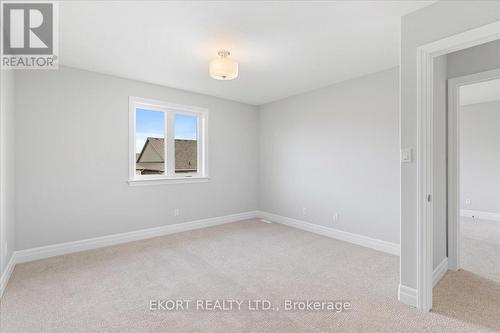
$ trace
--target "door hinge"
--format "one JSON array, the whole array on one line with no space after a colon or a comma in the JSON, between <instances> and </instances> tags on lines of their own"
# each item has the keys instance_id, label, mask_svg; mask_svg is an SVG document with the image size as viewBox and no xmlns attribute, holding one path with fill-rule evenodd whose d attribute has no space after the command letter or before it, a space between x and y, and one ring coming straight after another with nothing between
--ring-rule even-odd
<instances>
[{"instance_id":1,"label":"door hinge","mask_svg":"<svg viewBox=\"0 0 500 333\"><path fill-rule=\"evenodd\" d=\"M427 199L428 202L431 202L431 194L428 194Z\"/></svg>"}]
</instances>

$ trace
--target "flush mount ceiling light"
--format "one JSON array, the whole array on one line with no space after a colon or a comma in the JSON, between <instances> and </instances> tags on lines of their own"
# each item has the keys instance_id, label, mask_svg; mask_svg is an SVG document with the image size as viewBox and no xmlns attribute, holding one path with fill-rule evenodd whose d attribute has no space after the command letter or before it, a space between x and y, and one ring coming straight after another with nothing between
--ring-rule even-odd
<instances>
[{"instance_id":1,"label":"flush mount ceiling light","mask_svg":"<svg viewBox=\"0 0 500 333\"><path fill-rule=\"evenodd\" d=\"M212 60L209 65L209 73L212 78L219 80L230 80L235 79L238 75L238 63L228 58L230 54L230 52L226 50L219 50L218 54L220 58Z\"/></svg>"}]
</instances>

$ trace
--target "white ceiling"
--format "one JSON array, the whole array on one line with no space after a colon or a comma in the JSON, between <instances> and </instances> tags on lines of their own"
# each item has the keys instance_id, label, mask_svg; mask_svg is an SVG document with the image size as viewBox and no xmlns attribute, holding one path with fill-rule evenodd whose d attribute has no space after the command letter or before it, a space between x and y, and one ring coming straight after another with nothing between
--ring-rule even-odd
<instances>
[{"instance_id":1,"label":"white ceiling","mask_svg":"<svg viewBox=\"0 0 500 333\"><path fill-rule=\"evenodd\" d=\"M481 103L490 102L500 100L500 79L496 79L467 85L460 87L460 105L467 105Z\"/></svg>"},{"instance_id":2,"label":"white ceiling","mask_svg":"<svg viewBox=\"0 0 500 333\"><path fill-rule=\"evenodd\" d=\"M242 2L99 1L60 2L60 63L65 65L211 95L256 105L262 104L338 82L396 66L399 62L401 16L428 5L435 1L351 1L313 2L309 1L269 2L246 1ZM234 81L215 81L208 76L208 63L221 48L230 49L232 58L240 63L240 76Z\"/></svg>"}]
</instances>

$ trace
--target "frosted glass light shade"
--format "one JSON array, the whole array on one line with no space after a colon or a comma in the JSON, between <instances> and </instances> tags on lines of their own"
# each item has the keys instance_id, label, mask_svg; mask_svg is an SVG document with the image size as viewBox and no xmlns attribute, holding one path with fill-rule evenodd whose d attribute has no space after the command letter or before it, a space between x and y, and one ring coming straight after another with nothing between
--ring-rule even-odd
<instances>
[{"instance_id":1,"label":"frosted glass light shade","mask_svg":"<svg viewBox=\"0 0 500 333\"><path fill-rule=\"evenodd\" d=\"M235 79L238 75L238 63L228 58L229 52L224 50L219 52L220 58L212 60L209 65L209 73L212 78L219 80L228 80Z\"/></svg>"}]
</instances>

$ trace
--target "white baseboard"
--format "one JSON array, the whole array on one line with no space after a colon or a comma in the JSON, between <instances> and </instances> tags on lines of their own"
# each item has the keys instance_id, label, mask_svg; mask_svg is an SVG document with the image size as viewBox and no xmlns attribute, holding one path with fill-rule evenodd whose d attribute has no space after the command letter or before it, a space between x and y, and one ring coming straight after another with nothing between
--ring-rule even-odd
<instances>
[{"instance_id":1,"label":"white baseboard","mask_svg":"<svg viewBox=\"0 0 500 333\"><path fill-rule=\"evenodd\" d=\"M292 227L314 233L362 246L394 255L400 255L400 245L393 243L376 239L361 235L347 232L299 220L278 215L261 211L259 215L261 218Z\"/></svg>"},{"instance_id":2,"label":"white baseboard","mask_svg":"<svg viewBox=\"0 0 500 333\"><path fill-rule=\"evenodd\" d=\"M432 278L433 286L434 287L444 276L448 270L448 258L446 258L435 268L437 269L434 269Z\"/></svg>"},{"instance_id":3,"label":"white baseboard","mask_svg":"<svg viewBox=\"0 0 500 333\"><path fill-rule=\"evenodd\" d=\"M15 258L13 254L7 264L3 273L0 277L0 298L1 298L9 280L14 269L15 265Z\"/></svg>"},{"instance_id":4,"label":"white baseboard","mask_svg":"<svg viewBox=\"0 0 500 333\"><path fill-rule=\"evenodd\" d=\"M161 236L176 233L245 220L245 219L262 218L292 227L348 242L395 255L400 255L400 246L397 244L379 240L360 235L334 229L265 212L255 211L248 212L176 224L105 236L88 239L45 246L17 251L13 254L5 271L0 280L0 296L6 286L10 276L16 264L93 249Z\"/></svg>"},{"instance_id":5,"label":"white baseboard","mask_svg":"<svg viewBox=\"0 0 500 333\"><path fill-rule=\"evenodd\" d=\"M400 284L398 291L398 299L403 303L415 307L418 305L418 301L417 290ZM436 268L433 272L432 280L433 282L433 287L438 283L448 270L448 258L445 258Z\"/></svg>"},{"instance_id":6,"label":"white baseboard","mask_svg":"<svg viewBox=\"0 0 500 333\"><path fill-rule=\"evenodd\" d=\"M14 252L7 266L5 271L0 278L0 298L16 265L17 264L67 254L88 250L140 240L176 233L203 228L255 218L260 217L257 210L248 212L217 217L170 225L111 235L76 241L56 244L23 250Z\"/></svg>"},{"instance_id":7,"label":"white baseboard","mask_svg":"<svg viewBox=\"0 0 500 333\"><path fill-rule=\"evenodd\" d=\"M496 213L480 211L472 210L467 210L461 209L460 211L460 215L464 217L467 217L481 219L500 222L500 214Z\"/></svg>"},{"instance_id":8,"label":"white baseboard","mask_svg":"<svg viewBox=\"0 0 500 333\"><path fill-rule=\"evenodd\" d=\"M157 237L165 235L229 223L258 217L258 211L252 211L243 213L204 219L194 221L162 226L123 233L104 236L88 239L45 246L17 251L15 253L15 263L22 263L51 257L93 249L134 241Z\"/></svg>"},{"instance_id":9,"label":"white baseboard","mask_svg":"<svg viewBox=\"0 0 500 333\"><path fill-rule=\"evenodd\" d=\"M417 290L400 284L398 290L398 297L399 301L405 304L415 307L417 307Z\"/></svg>"}]
</instances>

